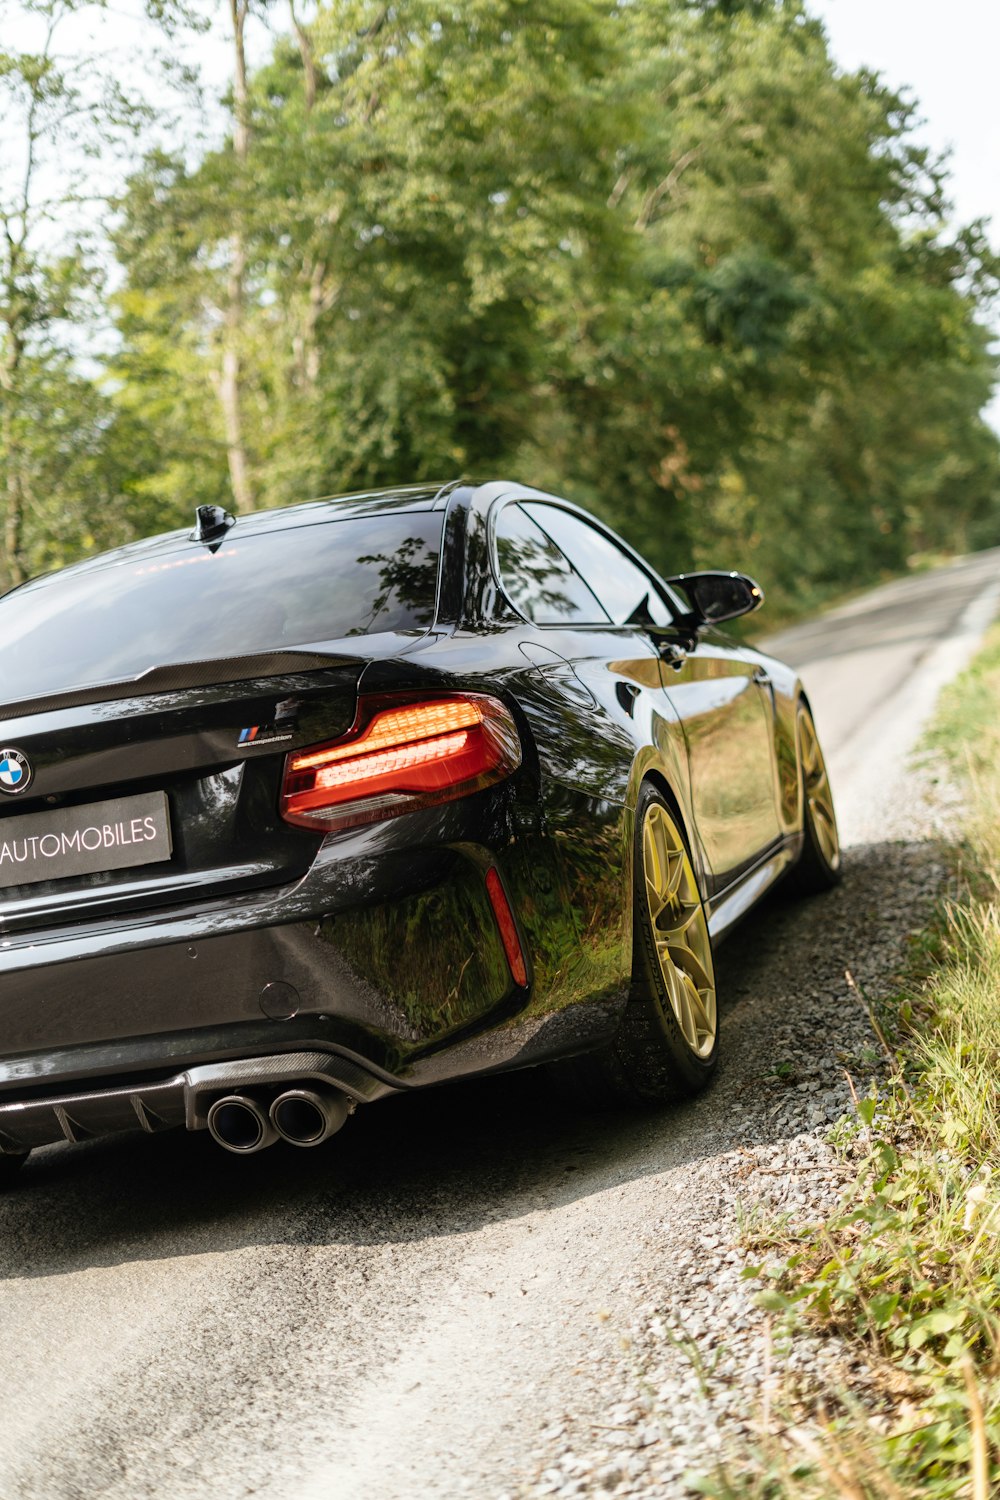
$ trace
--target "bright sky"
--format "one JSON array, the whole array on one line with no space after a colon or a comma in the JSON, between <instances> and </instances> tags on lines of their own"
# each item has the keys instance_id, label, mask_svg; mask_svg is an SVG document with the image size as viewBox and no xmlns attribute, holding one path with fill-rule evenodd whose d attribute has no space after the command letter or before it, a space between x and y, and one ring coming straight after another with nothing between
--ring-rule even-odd
<instances>
[{"instance_id":1,"label":"bright sky","mask_svg":"<svg viewBox=\"0 0 1000 1500\"><path fill-rule=\"evenodd\" d=\"M809 11L825 23L835 60L848 71L866 66L880 73L892 88L907 88L917 99L925 124L920 135L934 147L952 149L953 196L960 221L989 215L1000 233L1000 110L997 106L997 66L1000 59L1000 4L992 0L924 0L806 0Z\"/></svg>"},{"instance_id":2,"label":"bright sky","mask_svg":"<svg viewBox=\"0 0 1000 1500\"><path fill-rule=\"evenodd\" d=\"M893 89L907 88L917 98L924 121L918 136L933 148L951 150L951 195L959 224L983 217L991 219L993 247L1000 247L1000 108L997 101L996 73L1000 55L1000 0L859 0L806 0L809 11L825 23L834 57L843 68L852 71L863 66L876 70ZM992 425L1000 431L1000 392L987 412Z\"/></svg>"}]
</instances>

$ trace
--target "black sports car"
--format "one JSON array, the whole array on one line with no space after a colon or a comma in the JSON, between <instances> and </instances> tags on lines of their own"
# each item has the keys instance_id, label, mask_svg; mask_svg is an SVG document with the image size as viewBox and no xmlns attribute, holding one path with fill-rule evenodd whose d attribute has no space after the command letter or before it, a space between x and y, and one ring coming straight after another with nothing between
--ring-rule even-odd
<instances>
[{"instance_id":1,"label":"black sports car","mask_svg":"<svg viewBox=\"0 0 1000 1500\"><path fill-rule=\"evenodd\" d=\"M515 483L461 484L360 494L237 519L203 506L194 530L154 537L25 584L0 599L0 634L5 644L0 779L0 1171L10 1173L33 1146L131 1128L206 1127L229 1150L251 1153L278 1139L312 1146L336 1131L357 1104L460 1076L566 1059L622 1097L655 1100L701 1087L717 1059L713 946L786 871L805 890L834 883L841 864L830 789L809 706L794 672L715 628L762 603L757 585L735 572L659 578L628 545L576 506Z\"/></svg>"}]
</instances>

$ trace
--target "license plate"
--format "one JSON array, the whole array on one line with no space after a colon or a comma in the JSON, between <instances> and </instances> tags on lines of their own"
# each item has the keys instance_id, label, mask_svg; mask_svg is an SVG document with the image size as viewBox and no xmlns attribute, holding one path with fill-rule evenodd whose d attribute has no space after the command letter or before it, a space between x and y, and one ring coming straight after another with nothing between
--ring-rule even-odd
<instances>
[{"instance_id":1,"label":"license plate","mask_svg":"<svg viewBox=\"0 0 1000 1500\"><path fill-rule=\"evenodd\" d=\"M0 818L0 888L105 872L170 860L172 845L167 796L161 791L49 812Z\"/></svg>"}]
</instances>

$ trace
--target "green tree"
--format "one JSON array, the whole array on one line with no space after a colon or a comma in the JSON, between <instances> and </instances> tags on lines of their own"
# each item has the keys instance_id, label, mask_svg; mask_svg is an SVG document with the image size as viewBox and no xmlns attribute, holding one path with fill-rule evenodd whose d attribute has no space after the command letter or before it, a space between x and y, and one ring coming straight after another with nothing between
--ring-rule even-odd
<instances>
[{"instance_id":1,"label":"green tree","mask_svg":"<svg viewBox=\"0 0 1000 1500\"><path fill-rule=\"evenodd\" d=\"M687 458L668 508L693 511L692 548L704 561L745 560L802 597L900 566L941 514L955 515L941 488L948 469L969 455L962 514L997 512L997 446L978 419L996 372L978 319L987 308L996 264L977 229L946 240L942 168L910 143L914 108L868 75L841 75L830 61L822 30L798 4L739 7L704 14L657 0L638 0L626 22L637 48L628 86L659 108L624 153L617 200L646 242L648 279L680 308L688 348L713 354L711 369L675 396L661 386L654 400L672 419ZM706 408L685 411L684 400L697 391L710 397Z\"/></svg>"},{"instance_id":2,"label":"green tree","mask_svg":"<svg viewBox=\"0 0 1000 1500\"><path fill-rule=\"evenodd\" d=\"M197 500L242 499L233 476L231 423L217 400L219 357L231 330L234 224L241 240L237 392L249 493L266 505L356 485L512 471L593 504L670 570L699 560L751 566L799 602L902 565L912 552L992 538L999 518L997 442L978 418L996 373L984 328L997 268L980 228L946 236L943 168L912 145L913 107L866 74L841 75L831 62L822 29L796 2L693 6L681 0L554 0L541 11L527 0L343 0L306 25L291 11L292 33L247 81L230 140L193 161L153 155L132 178L115 243L127 278L118 300L117 410L144 436L130 491L139 517L147 500L181 513Z\"/></svg>"},{"instance_id":3,"label":"green tree","mask_svg":"<svg viewBox=\"0 0 1000 1500\"><path fill-rule=\"evenodd\" d=\"M111 533L122 456L108 439L113 412L95 383L91 344L103 318L101 238L95 223L104 200L98 174L110 171L116 152L134 137L148 115L95 60L81 56L63 35L87 5L86 0L24 0L15 9L20 28L34 33L35 45L20 50L0 49L0 115L3 121L4 151L0 163L0 487L4 502L2 571L7 582L18 583L29 571L66 559Z\"/></svg>"}]
</instances>

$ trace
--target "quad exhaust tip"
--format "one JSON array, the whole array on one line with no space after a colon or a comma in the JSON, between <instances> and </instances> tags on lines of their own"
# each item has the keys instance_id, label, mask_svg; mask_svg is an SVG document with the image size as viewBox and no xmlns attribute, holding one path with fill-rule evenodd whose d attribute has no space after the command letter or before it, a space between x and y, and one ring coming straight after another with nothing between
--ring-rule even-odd
<instances>
[{"instance_id":1,"label":"quad exhaust tip","mask_svg":"<svg viewBox=\"0 0 1000 1500\"><path fill-rule=\"evenodd\" d=\"M321 1144L342 1127L351 1111L352 1101L340 1091L303 1087L283 1091L270 1105L247 1093L230 1094L215 1101L208 1110L207 1125L212 1138L224 1148L236 1154L251 1155L272 1145L280 1138L296 1146L309 1147Z\"/></svg>"},{"instance_id":2,"label":"quad exhaust tip","mask_svg":"<svg viewBox=\"0 0 1000 1500\"><path fill-rule=\"evenodd\" d=\"M342 1127L350 1112L350 1103L346 1095L335 1091L322 1091L302 1087L286 1091L274 1100L270 1108L270 1121L277 1134L289 1143L303 1147L319 1145Z\"/></svg>"},{"instance_id":3,"label":"quad exhaust tip","mask_svg":"<svg viewBox=\"0 0 1000 1500\"><path fill-rule=\"evenodd\" d=\"M226 1149L237 1154L253 1154L273 1144L277 1139L277 1133L268 1116L266 1108L248 1094L232 1094L215 1101L208 1111L207 1120L208 1129L214 1140Z\"/></svg>"}]
</instances>

